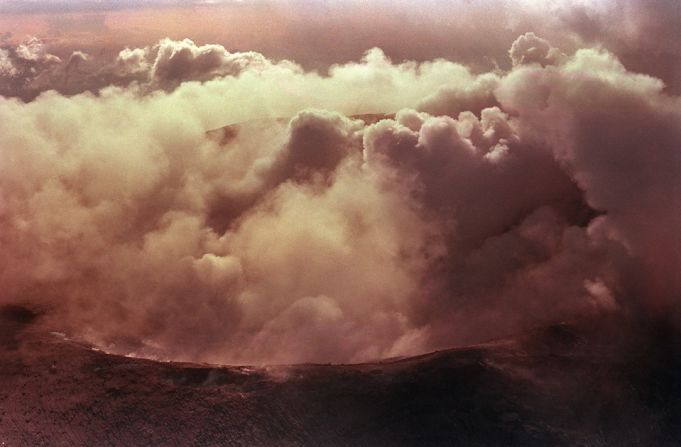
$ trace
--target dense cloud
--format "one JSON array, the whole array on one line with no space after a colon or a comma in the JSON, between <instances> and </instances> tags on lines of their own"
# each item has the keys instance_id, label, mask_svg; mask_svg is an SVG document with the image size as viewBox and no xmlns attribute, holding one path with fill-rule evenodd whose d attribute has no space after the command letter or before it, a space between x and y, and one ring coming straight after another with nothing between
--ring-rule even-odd
<instances>
[{"instance_id":1,"label":"dense cloud","mask_svg":"<svg viewBox=\"0 0 681 447\"><path fill-rule=\"evenodd\" d=\"M56 68L63 63L60 58L47 52L44 44L38 38L31 38L16 46L6 45L0 48L0 94L7 96L21 95L22 91L35 89L39 90L43 85L52 86Z\"/></svg>"},{"instance_id":2,"label":"dense cloud","mask_svg":"<svg viewBox=\"0 0 681 447\"><path fill-rule=\"evenodd\" d=\"M120 51L113 61L93 57L80 50L73 51L66 61L48 52L47 47L40 39L34 37L18 45L5 44L0 50L0 95L31 100L43 91L54 90L70 95L87 91L96 92L110 85L127 86L133 83L142 87L142 92L148 93L158 89L173 90L184 81L204 81L220 77L237 75L246 69L253 70L269 68L275 64L257 52L244 52L230 53L221 45L197 45L189 39L178 41L164 39L154 45L142 48L126 48ZM279 63L296 71L297 65L284 61Z\"/></svg>"},{"instance_id":3,"label":"dense cloud","mask_svg":"<svg viewBox=\"0 0 681 447\"><path fill-rule=\"evenodd\" d=\"M649 76L631 74L608 52L593 50L581 50L559 70L538 71L532 68L517 71L509 75L499 90L499 95L505 107L518 113L524 130L536 138L548 141L556 156L572 173L591 207L607 212L606 220L642 262L642 274L647 278L642 293L657 306L665 309L674 308L681 292L678 272L681 250L678 233L681 204L677 192L681 186L679 149L681 141L681 104L678 98L663 94L663 83Z\"/></svg>"},{"instance_id":4,"label":"dense cloud","mask_svg":"<svg viewBox=\"0 0 681 447\"><path fill-rule=\"evenodd\" d=\"M36 40L0 51L2 81L12 96L26 97L45 76L62 78L60 92L74 93L85 85L94 92L67 95L48 90L30 102L0 97L0 301L41 305L52 325L113 352L187 360L233 362L357 361L408 354L486 340L550 322L616 312L677 319L681 286L677 272L681 247L676 232L681 214L680 188L681 102L655 77L631 72L607 49L588 49L564 53L538 34L526 33L509 43L512 68L483 74L447 60L393 62L378 48L367 51L360 61L334 65L324 74L248 52L230 53L221 46L165 39L150 47L125 49L103 64L91 55L75 51L67 61L55 58Z\"/></svg>"},{"instance_id":5,"label":"dense cloud","mask_svg":"<svg viewBox=\"0 0 681 447\"><path fill-rule=\"evenodd\" d=\"M552 46L548 41L537 36L532 32L528 32L514 41L509 51L509 55L514 66L518 65L536 63L543 65L550 65L558 63L565 59L565 55L558 49Z\"/></svg>"},{"instance_id":6,"label":"dense cloud","mask_svg":"<svg viewBox=\"0 0 681 447\"><path fill-rule=\"evenodd\" d=\"M681 33L681 4L675 0L624 0L587 3L572 7L568 4L559 11L548 26L573 33L579 38L581 45L591 47L602 46L614 53L628 69L638 72L650 74L664 81L667 89L677 95L681 93L681 41L678 37Z\"/></svg>"},{"instance_id":7,"label":"dense cloud","mask_svg":"<svg viewBox=\"0 0 681 447\"><path fill-rule=\"evenodd\" d=\"M156 45L151 47L131 49L127 48L120 52L116 60L117 68L122 69L123 75L145 73L148 80L153 86L166 89L172 89L184 81L195 80L202 81L222 76L237 75L246 68L253 69L258 67L262 68L271 64L264 56L256 52L238 53L230 53L220 45L208 45L198 46L190 40L174 41L170 39L164 39Z\"/></svg>"}]
</instances>

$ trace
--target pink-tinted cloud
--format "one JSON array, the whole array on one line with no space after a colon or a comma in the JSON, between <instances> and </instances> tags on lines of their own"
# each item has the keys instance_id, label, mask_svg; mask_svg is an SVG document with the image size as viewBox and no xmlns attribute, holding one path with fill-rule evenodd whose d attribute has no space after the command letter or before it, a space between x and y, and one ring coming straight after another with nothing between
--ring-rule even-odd
<instances>
[{"instance_id":1,"label":"pink-tinted cloud","mask_svg":"<svg viewBox=\"0 0 681 447\"><path fill-rule=\"evenodd\" d=\"M681 249L675 230L681 209L678 193L681 104L660 79L628 70L615 54L599 47L564 52L538 34L522 34L510 44L509 69L485 73L440 58L429 62L391 61L381 49L370 49L360 61L334 64L324 73L305 70L291 61L273 61L258 53L230 52L221 46L166 39L145 48L128 48L104 63L85 53L74 53L67 62L57 60L36 40L0 51L0 69L10 77L24 72L19 94L45 73L60 73L65 94L47 90L29 102L0 97L0 282L3 302L28 302L47 308L49 323L114 352L188 360L248 363L252 362L357 361L412 353L480 341L554 321L615 312L675 317L681 288L677 273ZM82 81L97 94L65 90ZM43 72L34 60L58 67ZM13 73L20 59L30 68Z\"/></svg>"}]
</instances>

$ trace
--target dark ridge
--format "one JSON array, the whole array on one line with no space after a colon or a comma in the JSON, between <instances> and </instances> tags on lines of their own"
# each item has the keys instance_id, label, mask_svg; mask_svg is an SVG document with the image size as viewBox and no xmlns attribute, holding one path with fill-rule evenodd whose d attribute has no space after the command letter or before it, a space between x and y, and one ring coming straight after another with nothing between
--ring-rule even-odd
<instances>
[{"instance_id":1,"label":"dark ridge","mask_svg":"<svg viewBox=\"0 0 681 447\"><path fill-rule=\"evenodd\" d=\"M681 388L678 377L681 366L681 344L670 341L668 332L651 330L647 325L618 318L595 317L591 320L560 323L489 343L407 358L354 365L287 365L265 367L217 366L154 361L111 355L34 331L17 331L18 350L0 350L0 432L7 445L148 445L349 446L549 446L676 446L681 439ZM2 315L30 316L18 306L2 307Z\"/></svg>"},{"instance_id":2,"label":"dark ridge","mask_svg":"<svg viewBox=\"0 0 681 447\"><path fill-rule=\"evenodd\" d=\"M229 124L219 128L211 129L206 131L206 135L216 140L219 145L223 146L229 143L238 135L239 127L246 124L271 122L273 124L283 124L289 122L290 118L277 117L275 118L265 118ZM348 115L348 118L362 120L368 126L385 119L395 119L395 113L368 113L366 114L362 114Z\"/></svg>"},{"instance_id":3,"label":"dark ridge","mask_svg":"<svg viewBox=\"0 0 681 447\"><path fill-rule=\"evenodd\" d=\"M244 121L232 123L218 128L210 129L205 132L207 136L215 140L220 146L224 146L234 140L238 135L240 127L251 124L269 124L273 125L289 123L290 118L274 117L272 118L263 118Z\"/></svg>"}]
</instances>

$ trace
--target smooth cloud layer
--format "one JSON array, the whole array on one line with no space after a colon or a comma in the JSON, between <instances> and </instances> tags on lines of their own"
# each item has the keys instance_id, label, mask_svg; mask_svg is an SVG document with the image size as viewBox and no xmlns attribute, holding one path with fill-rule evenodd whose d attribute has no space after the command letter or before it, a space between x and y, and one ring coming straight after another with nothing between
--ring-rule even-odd
<instances>
[{"instance_id":1,"label":"smooth cloud layer","mask_svg":"<svg viewBox=\"0 0 681 447\"><path fill-rule=\"evenodd\" d=\"M410 354L488 339L549 322L613 312L675 315L681 290L677 273L681 248L675 229L681 212L678 196L681 113L679 98L666 93L660 79L628 71L614 55L602 49L582 49L569 57L537 35L528 32L511 44L512 70L476 74L464 66L444 60L393 63L378 49L369 50L361 61L332 66L326 75L306 71L291 61L274 62L257 53L229 53L222 47L167 39L147 48L122 50L116 59L87 74L78 71L95 61L80 52L58 66L72 79L83 79L97 91L69 96L47 91L33 101L0 98L0 280L4 302L31 301L49 308L54 324L111 351L164 358L229 363L343 362ZM0 67L49 58L49 54L26 50L1 53ZM19 93L39 77L17 71L12 79L23 77Z\"/></svg>"}]
</instances>

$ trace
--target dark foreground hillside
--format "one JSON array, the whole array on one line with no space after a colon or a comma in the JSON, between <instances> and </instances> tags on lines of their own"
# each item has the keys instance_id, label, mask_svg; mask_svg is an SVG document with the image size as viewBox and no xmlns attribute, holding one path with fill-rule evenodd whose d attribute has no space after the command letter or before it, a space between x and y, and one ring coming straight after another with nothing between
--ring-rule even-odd
<instances>
[{"instance_id":1,"label":"dark foreground hillside","mask_svg":"<svg viewBox=\"0 0 681 447\"><path fill-rule=\"evenodd\" d=\"M622 341L623 323L610 321L575 325L560 325L534 331L513 339L405 359L350 366L305 365L256 368L207 366L166 363L108 355L65 339L40 327L40 318L22 306L6 306L0 309L0 446L215 445L341 445L358 446L403 445L496 445L669 446L681 444L681 352L669 334L637 335Z\"/></svg>"}]
</instances>

